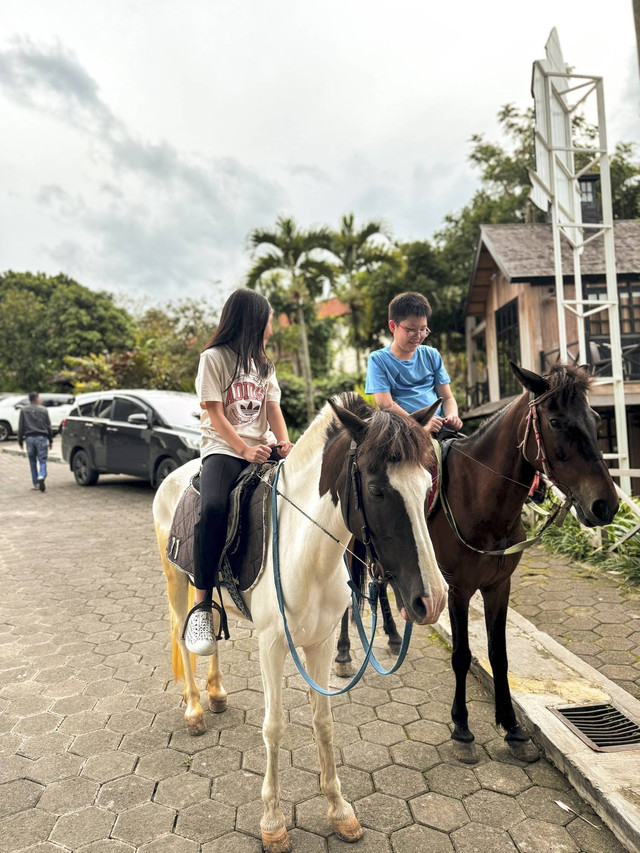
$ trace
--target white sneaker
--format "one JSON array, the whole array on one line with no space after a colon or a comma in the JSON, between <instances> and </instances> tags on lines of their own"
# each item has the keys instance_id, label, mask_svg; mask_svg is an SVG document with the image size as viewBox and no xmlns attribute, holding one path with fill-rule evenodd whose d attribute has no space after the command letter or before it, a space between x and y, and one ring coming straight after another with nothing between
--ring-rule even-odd
<instances>
[{"instance_id":1,"label":"white sneaker","mask_svg":"<svg viewBox=\"0 0 640 853\"><path fill-rule=\"evenodd\" d=\"M185 635L185 644L189 652L199 655L212 655L216 649L216 641L213 631L213 618L211 610L200 609L193 611L188 619Z\"/></svg>"}]
</instances>

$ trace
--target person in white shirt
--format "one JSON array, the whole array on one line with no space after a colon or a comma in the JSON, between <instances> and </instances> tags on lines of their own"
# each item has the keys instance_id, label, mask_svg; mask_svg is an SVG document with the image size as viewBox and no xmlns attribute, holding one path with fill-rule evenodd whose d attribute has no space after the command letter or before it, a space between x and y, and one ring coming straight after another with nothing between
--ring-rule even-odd
<instances>
[{"instance_id":1,"label":"person in white shirt","mask_svg":"<svg viewBox=\"0 0 640 853\"><path fill-rule=\"evenodd\" d=\"M226 535L229 494L239 473L251 463L262 463L271 457L276 446L279 458L286 458L292 447L280 405L280 391L273 366L264 349L272 331L272 309L267 299L254 291L242 288L234 291L223 307L217 330L201 355L196 381L196 391L200 399L202 440L201 503L200 521L195 525L194 572L195 586L195 603L204 605L191 611L185 633L185 644L192 653L210 655L215 648L211 602L218 566Z\"/></svg>"}]
</instances>

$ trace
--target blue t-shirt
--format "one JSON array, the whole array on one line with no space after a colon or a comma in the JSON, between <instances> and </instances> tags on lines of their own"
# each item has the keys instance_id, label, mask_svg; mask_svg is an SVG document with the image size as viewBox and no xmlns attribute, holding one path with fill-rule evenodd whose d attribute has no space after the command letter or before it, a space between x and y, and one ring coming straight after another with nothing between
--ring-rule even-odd
<instances>
[{"instance_id":1,"label":"blue t-shirt","mask_svg":"<svg viewBox=\"0 0 640 853\"><path fill-rule=\"evenodd\" d=\"M434 403L439 398L434 387L450 383L450 378L443 364L441 355L436 349L425 345L420 345L410 360L402 360L395 357L388 346L380 350L372 352L368 358L365 391L369 394L384 392L390 393L393 400L407 412L411 413Z\"/></svg>"}]
</instances>

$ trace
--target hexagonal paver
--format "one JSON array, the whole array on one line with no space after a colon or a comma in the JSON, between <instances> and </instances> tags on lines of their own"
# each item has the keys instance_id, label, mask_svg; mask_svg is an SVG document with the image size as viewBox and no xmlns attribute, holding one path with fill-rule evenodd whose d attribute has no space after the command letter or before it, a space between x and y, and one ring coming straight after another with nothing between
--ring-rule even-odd
<instances>
[{"instance_id":1,"label":"hexagonal paver","mask_svg":"<svg viewBox=\"0 0 640 853\"><path fill-rule=\"evenodd\" d=\"M67 847L75 851L82 845L95 841L108 838L115 819L114 815L104 810L90 806L76 812L62 816L58 819L50 837L52 841Z\"/></svg>"},{"instance_id":2,"label":"hexagonal paver","mask_svg":"<svg viewBox=\"0 0 640 853\"><path fill-rule=\"evenodd\" d=\"M510 796L493 791L481 790L471 795L464 800L464 805L471 820L508 829L525 818L524 813L515 800Z\"/></svg>"},{"instance_id":3,"label":"hexagonal paver","mask_svg":"<svg viewBox=\"0 0 640 853\"><path fill-rule=\"evenodd\" d=\"M496 762L488 762L475 768L475 773L483 788L514 796L531 787L531 780L521 768Z\"/></svg>"},{"instance_id":4,"label":"hexagonal paver","mask_svg":"<svg viewBox=\"0 0 640 853\"><path fill-rule=\"evenodd\" d=\"M39 759L34 762L29 769L28 778L45 785L57 781L75 776L80 772L83 760L78 756L72 755L68 753L58 755L48 756Z\"/></svg>"},{"instance_id":5,"label":"hexagonal paver","mask_svg":"<svg viewBox=\"0 0 640 853\"><path fill-rule=\"evenodd\" d=\"M477 779L472 770L464 767L443 764L435 767L427 772L426 777L430 790L448 796L460 799L478 790L480 786Z\"/></svg>"},{"instance_id":6,"label":"hexagonal paver","mask_svg":"<svg viewBox=\"0 0 640 853\"><path fill-rule=\"evenodd\" d=\"M0 819L13 813L27 810L33 808L38 802L43 791L43 787L37 783L24 779L20 779L0 785Z\"/></svg>"},{"instance_id":7,"label":"hexagonal paver","mask_svg":"<svg viewBox=\"0 0 640 853\"><path fill-rule=\"evenodd\" d=\"M88 758L82 769L82 775L103 783L131 773L136 763L136 756L125 752L118 751L114 752L107 752Z\"/></svg>"},{"instance_id":8,"label":"hexagonal paver","mask_svg":"<svg viewBox=\"0 0 640 853\"><path fill-rule=\"evenodd\" d=\"M176 833L198 842L203 843L230 832L234 828L235 820L235 810L214 800L209 800L179 811L175 829Z\"/></svg>"},{"instance_id":9,"label":"hexagonal paver","mask_svg":"<svg viewBox=\"0 0 640 853\"><path fill-rule=\"evenodd\" d=\"M195 842L174 834L169 834L142 845L139 849L139 853L198 853L199 845Z\"/></svg>"},{"instance_id":10,"label":"hexagonal paver","mask_svg":"<svg viewBox=\"0 0 640 853\"><path fill-rule=\"evenodd\" d=\"M394 833L391 837L394 853L423 853L453 853L454 849L447 835L428 827L417 824L413 824Z\"/></svg>"},{"instance_id":11,"label":"hexagonal paver","mask_svg":"<svg viewBox=\"0 0 640 853\"><path fill-rule=\"evenodd\" d=\"M411 814L407 805L403 800L381 793L375 793L353 803L356 814L362 825L387 834L411 823Z\"/></svg>"},{"instance_id":12,"label":"hexagonal paver","mask_svg":"<svg viewBox=\"0 0 640 853\"><path fill-rule=\"evenodd\" d=\"M190 764L190 771L201 774L210 778L227 774L239 768L241 761L241 751L218 746L203 751L196 754Z\"/></svg>"},{"instance_id":13,"label":"hexagonal paver","mask_svg":"<svg viewBox=\"0 0 640 853\"><path fill-rule=\"evenodd\" d=\"M437 745L445 742L450 739L451 734L447 725L429 720L421 719L405 726L405 731L410 739L433 745Z\"/></svg>"},{"instance_id":14,"label":"hexagonal paver","mask_svg":"<svg viewBox=\"0 0 640 853\"><path fill-rule=\"evenodd\" d=\"M450 832L469 822L469 817L460 800L430 792L411 800L409 804L413 815L416 821L441 831Z\"/></svg>"},{"instance_id":15,"label":"hexagonal paver","mask_svg":"<svg viewBox=\"0 0 640 853\"><path fill-rule=\"evenodd\" d=\"M211 797L227 804L237 806L256 799L260 797L263 777L245 770L240 769L212 780Z\"/></svg>"},{"instance_id":16,"label":"hexagonal paver","mask_svg":"<svg viewBox=\"0 0 640 853\"><path fill-rule=\"evenodd\" d=\"M568 831L564 827L555 825L539 820L526 820L511 829L510 833L517 846L519 853L546 853L551 850L555 853L578 853L581 849L572 838Z\"/></svg>"},{"instance_id":17,"label":"hexagonal paver","mask_svg":"<svg viewBox=\"0 0 640 853\"><path fill-rule=\"evenodd\" d=\"M297 803L315 796L319 791L319 779L316 773L307 772L301 769L295 768L287 768L279 773L279 781L281 788L281 797L288 802Z\"/></svg>"},{"instance_id":18,"label":"hexagonal paver","mask_svg":"<svg viewBox=\"0 0 640 853\"><path fill-rule=\"evenodd\" d=\"M375 712L378 718L385 721L402 725L405 725L418 719L420 716L416 708L405 704L391 702L375 708Z\"/></svg>"},{"instance_id":19,"label":"hexagonal paver","mask_svg":"<svg viewBox=\"0 0 640 853\"><path fill-rule=\"evenodd\" d=\"M388 749L380 744L374 744L363 741L358 741L343 748L344 762L358 768L370 772L383 768L391 763L391 757Z\"/></svg>"},{"instance_id":20,"label":"hexagonal paver","mask_svg":"<svg viewBox=\"0 0 640 853\"><path fill-rule=\"evenodd\" d=\"M19 747L19 753L24 756L34 760L51 755L64 753L72 742L72 735L57 731L46 734L30 737L23 741Z\"/></svg>"},{"instance_id":21,"label":"hexagonal paver","mask_svg":"<svg viewBox=\"0 0 640 853\"><path fill-rule=\"evenodd\" d=\"M137 708L125 712L113 714L110 716L106 725L109 730L124 734L147 728L153 720L153 714L149 712Z\"/></svg>"},{"instance_id":22,"label":"hexagonal paver","mask_svg":"<svg viewBox=\"0 0 640 853\"><path fill-rule=\"evenodd\" d=\"M202 846L203 853L262 853L262 843L257 839L235 832L216 839ZM307 850L311 853L325 853L324 841L317 837L297 830L301 842L298 846L294 837L289 833L294 849L300 849ZM319 842L322 846L318 848L313 846L314 841ZM304 847L303 843L310 845Z\"/></svg>"},{"instance_id":23,"label":"hexagonal paver","mask_svg":"<svg viewBox=\"0 0 640 853\"><path fill-rule=\"evenodd\" d=\"M404 741L391 747L390 751L394 763L403 765L423 772L437 764L440 760L437 750L432 746L423 743L412 741Z\"/></svg>"},{"instance_id":24,"label":"hexagonal paver","mask_svg":"<svg viewBox=\"0 0 640 853\"><path fill-rule=\"evenodd\" d=\"M103 729L108 719L108 715L97 712L93 710L86 710L66 717L59 727L59 731L77 735Z\"/></svg>"},{"instance_id":25,"label":"hexagonal paver","mask_svg":"<svg viewBox=\"0 0 640 853\"><path fill-rule=\"evenodd\" d=\"M574 819L573 815L560 808L555 801L559 798L573 809L579 812L582 805L581 800L573 790L564 792L560 798L556 790L537 787L533 787L517 796L517 802L527 817L537 820L542 820L553 824L565 825Z\"/></svg>"},{"instance_id":26,"label":"hexagonal paver","mask_svg":"<svg viewBox=\"0 0 640 853\"><path fill-rule=\"evenodd\" d=\"M199 802L209 799L211 787L210 780L194 773L187 773L165 779L159 782L154 797L155 802L180 810Z\"/></svg>"},{"instance_id":27,"label":"hexagonal paver","mask_svg":"<svg viewBox=\"0 0 640 853\"><path fill-rule=\"evenodd\" d=\"M377 719L360 727L361 735L363 739L372 743L381 744L385 746L390 746L401 741L406 740L406 734L401 725L396 724Z\"/></svg>"},{"instance_id":28,"label":"hexagonal paver","mask_svg":"<svg viewBox=\"0 0 640 853\"><path fill-rule=\"evenodd\" d=\"M490 851L494 853L518 853L516 846L505 830L480 823L469 823L452 833L451 837L455 847L456 853L486 853ZM558 853L555 848L551 847L546 850Z\"/></svg>"},{"instance_id":29,"label":"hexagonal paver","mask_svg":"<svg viewBox=\"0 0 640 853\"><path fill-rule=\"evenodd\" d=\"M82 777L78 777L47 785L39 801L38 807L49 813L61 815L93 804L99 788L98 783Z\"/></svg>"},{"instance_id":30,"label":"hexagonal paver","mask_svg":"<svg viewBox=\"0 0 640 853\"><path fill-rule=\"evenodd\" d=\"M8 853L16 849L16 838L22 847L27 847L43 842L48 838L56 819L54 816L34 808L11 815L0 820L0 853Z\"/></svg>"},{"instance_id":31,"label":"hexagonal paver","mask_svg":"<svg viewBox=\"0 0 640 853\"><path fill-rule=\"evenodd\" d=\"M150 802L130 809L119 814L112 832L112 836L138 848L143 844L152 840L158 836L168 833L172 830L175 818L175 810Z\"/></svg>"},{"instance_id":32,"label":"hexagonal paver","mask_svg":"<svg viewBox=\"0 0 640 853\"><path fill-rule=\"evenodd\" d=\"M166 748L148 754L141 757L136 768L136 773L147 777L151 779L162 779L176 775L187 770L190 763L184 753L170 748Z\"/></svg>"},{"instance_id":33,"label":"hexagonal paver","mask_svg":"<svg viewBox=\"0 0 640 853\"><path fill-rule=\"evenodd\" d=\"M377 791L406 799L416 796L428 790L423 773L419 771L404 767L392 765L373 773L373 779Z\"/></svg>"},{"instance_id":34,"label":"hexagonal paver","mask_svg":"<svg viewBox=\"0 0 640 853\"><path fill-rule=\"evenodd\" d=\"M119 812L150 801L156 784L151 780L135 775L128 775L113 780L102 785L97 800L98 805L111 811Z\"/></svg>"}]
</instances>

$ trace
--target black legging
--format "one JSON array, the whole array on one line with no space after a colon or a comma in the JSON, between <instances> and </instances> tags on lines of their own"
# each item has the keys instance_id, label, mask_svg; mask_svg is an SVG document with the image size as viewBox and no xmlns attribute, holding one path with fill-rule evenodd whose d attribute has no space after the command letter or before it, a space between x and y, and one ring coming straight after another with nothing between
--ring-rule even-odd
<instances>
[{"instance_id":1,"label":"black legging","mask_svg":"<svg viewBox=\"0 0 640 853\"><path fill-rule=\"evenodd\" d=\"M238 476L250 463L241 458L219 454L211 454L203 459L201 475L201 511L200 520L195 526L194 571L195 587L211 591L214 586L217 568L225 542L228 516L228 499L234 483Z\"/></svg>"}]
</instances>

